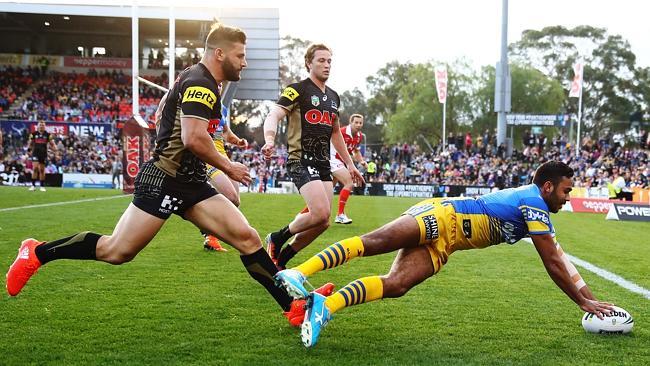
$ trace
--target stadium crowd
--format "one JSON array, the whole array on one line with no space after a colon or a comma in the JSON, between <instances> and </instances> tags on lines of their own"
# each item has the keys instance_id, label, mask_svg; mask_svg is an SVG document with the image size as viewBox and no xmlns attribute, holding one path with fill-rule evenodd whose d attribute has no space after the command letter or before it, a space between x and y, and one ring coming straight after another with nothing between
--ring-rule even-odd
<instances>
[{"instance_id":1,"label":"stadium crowd","mask_svg":"<svg viewBox=\"0 0 650 366\"><path fill-rule=\"evenodd\" d=\"M583 141L581 152L578 156L562 135L553 138L550 143L531 136L529 140L524 140L522 149L514 149L512 157L507 157L505 148L498 148L492 143L493 137L486 131L486 136L469 144L459 143L457 139L451 140L447 151L424 151L418 144L401 144L368 147L365 152L368 167L364 172L368 182L488 186L502 188L520 186L529 182L536 167L543 162L551 160L561 160L576 170L575 184L579 187L604 187L613 180L613 174L624 176L628 187L648 188L650 176L649 151L645 142L634 148L626 148L608 136L593 140L587 137ZM121 158L121 140L118 135L105 138L56 135L55 140L58 150L49 152L47 167L47 173L111 173L111 162ZM246 150L229 147L232 160L240 162L250 167L251 178L259 183L250 188L259 191L264 191L269 181L276 185L280 181L289 180L285 165L287 153L286 148L280 148L272 161L266 163L257 144L253 142ZM5 134L3 157L0 172L4 177L15 176L14 182L29 182L31 169L28 147L27 132L22 135ZM484 145L481 140L489 142Z\"/></svg>"},{"instance_id":2,"label":"stadium crowd","mask_svg":"<svg viewBox=\"0 0 650 366\"><path fill-rule=\"evenodd\" d=\"M618 142L613 142L612 136L605 136L596 140L586 137L582 142L580 154L576 155L564 135L555 136L549 145L546 136L527 134L520 150L514 149L511 157L506 156L505 146L498 147L493 143L483 144L482 141L494 141L487 131L486 134L472 143L465 144L471 138L469 132L462 141L451 139L447 151L423 152L417 144L401 144L390 146L381 146L366 153L366 157L372 164L367 175L368 181L373 182L488 186L500 188L520 186L529 182L537 166L546 161L559 160L569 164L576 172L575 185L581 187L605 187L615 172L624 176L629 186L647 188L650 171L648 146L643 142L638 148L625 148ZM647 142L647 132L642 139Z\"/></svg>"},{"instance_id":3,"label":"stadium crowd","mask_svg":"<svg viewBox=\"0 0 650 366\"><path fill-rule=\"evenodd\" d=\"M7 66L0 65L0 113L7 111L17 98L23 94L32 83L40 77L41 73L39 68L29 66L26 68Z\"/></svg>"},{"instance_id":4,"label":"stadium crowd","mask_svg":"<svg viewBox=\"0 0 650 366\"><path fill-rule=\"evenodd\" d=\"M45 170L46 174L59 173L79 173L110 174L112 169L112 163L121 159L121 140L115 136L100 139L94 136L80 137L72 135L55 135L54 140L57 147L56 151L49 150ZM25 130L24 134L9 133L4 135L4 140L0 163L0 175L4 184L13 185L25 185L30 182L33 168L33 163L31 159L31 152L28 147L28 137Z\"/></svg>"},{"instance_id":5,"label":"stadium crowd","mask_svg":"<svg viewBox=\"0 0 650 366\"><path fill-rule=\"evenodd\" d=\"M33 89L5 118L10 119L36 121L42 119L49 121L91 123L109 123L128 119L132 116L131 85L131 77L120 71L105 71L101 72L91 69L86 74L73 72L65 73L50 71L43 76L36 68L23 70L19 68L9 73L15 77L17 72L22 76L23 83L1 83L0 85L13 85L13 88L21 88L7 93L10 98L6 108L13 103L17 95L23 94L27 85L34 83ZM140 83L140 112L146 120L153 121L153 116L163 92ZM168 77L164 74L159 77L149 77L148 79L159 85L166 85ZM1 96L8 87L2 87L0 91ZM3 101L4 97L0 102L1 109Z\"/></svg>"},{"instance_id":6,"label":"stadium crowd","mask_svg":"<svg viewBox=\"0 0 650 366\"><path fill-rule=\"evenodd\" d=\"M500 188L517 186L528 183L536 167L547 160L561 160L576 170L576 185L584 187L603 187L613 180L612 174L620 174L631 187L648 187L650 174L648 159L648 133L644 131L637 148L626 148L610 134L594 139L586 137L582 142L580 154L576 155L566 135L560 133L549 140L545 135L525 132L519 148L508 158L505 145L497 146L494 132L487 130L474 138L471 133L450 133L447 139L448 149L424 149L416 143L372 146L368 146L364 153L369 167L363 171L370 182L490 186ZM120 71L98 71L91 69L86 73L45 71L36 67L19 68L0 66L0 111L6 111L13 102L19 103L3 118L34 121L38 120L89 123L110 123L131 118L131 81L129 76ZM106 138L56 135L55 140L59 150L49 153L47 171L63 173L109 173L112 161L119 157L121 139L117 135ZM288 180L285 164L287 152L283 147L270 163L265 162L256 144L252 143L247 150L231 149L232 159L249 165L251 175L261 189L265 189L267 183ZM12 182L29 182L31 163L29 157L27 132L21 135L6 130L0 172L4 177L13 176ZM152 121L162 92L140 83L140 110L145 119ZM168 76L164 75L148 79L160 85L166 86Z\"/></svg>"}]
</instances>

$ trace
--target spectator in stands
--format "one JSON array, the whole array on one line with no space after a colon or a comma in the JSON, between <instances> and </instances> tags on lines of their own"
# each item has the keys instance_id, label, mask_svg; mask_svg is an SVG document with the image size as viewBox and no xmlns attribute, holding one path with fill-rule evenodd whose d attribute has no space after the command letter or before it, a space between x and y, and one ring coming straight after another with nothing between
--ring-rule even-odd
<instances>
[{"instance_id":1,"label":"spectator in stands","mask_svg":"<svg viewBox=\"0 0 650 366\"><path fill-rule=\"evenodd\" d=\"M111 158L109 160L111 164L112 186L113 189L120 189L122 186L122 173L123 165L121 159L119 157ZM116 183L117 180L117 185Z\"/></svg>"},{"instance_id":2,"label":"spectator in stands","mask_svg":"<svg viewBox=\"0 0 650 366\"><path fill-rule=\"evenodd\" d=\"M612 182L607 184L610 199L616 199L620 200L623 199L627 201L632 201L633 197L633 193L628 190L626 180L624 176L620 174L619 170L616 168L614 168L612 174ZM629 172L624 174L629 175Z\"/></svg>"}]
</instances>

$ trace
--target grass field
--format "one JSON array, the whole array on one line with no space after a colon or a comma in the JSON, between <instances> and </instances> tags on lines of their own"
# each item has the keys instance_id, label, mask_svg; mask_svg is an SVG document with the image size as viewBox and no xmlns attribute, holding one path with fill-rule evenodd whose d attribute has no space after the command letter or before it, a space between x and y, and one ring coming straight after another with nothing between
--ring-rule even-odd
<instances>
[{"instance_id":1,"label":"grass field","mask_svg":"<svg viewBox=\"0 0 650 366\"><path fill-rule=\"evenodd\" d=\"M307 351L301 345L298 330L290 328L272 299L246 273L234 249L226 253L205 252L197 229L175 216L133 262L118 267L99 262L57 261L44 266L18 297L0 296L0 365L53 364L125 364L324 365L425 364L644 365L650 364L650 301L582 269L581 273L597 296L626 308L635 318L635 330L628 336L601 336L586 334L580 324L581 310L550 281L534 248L530 244L502 245L483 250L455 253L442 271L400 299L385 300L341 310L324 331L316 348ZM26 188L0 187L0 270L5 272L14 259L20 240L32 236L41 240L50 240L86 230L109 234L121 213L130 201L129 197L14 210L1 210L6 208L52 202L80 200L116 194L105 190L50 189L46 192L28 192ZM645 287L650 289L650 224L606 221L604 215L560 213L552 218L565 251ZM333 241L371 230L392 219L418 199L351 197L347 210L354 223L346 226L333 225L323 236L293 260L295 265ZM287 223L302 206L301 197L251 194L242 196L242 210L261 236ZM395 254L355 260L342 267L315 275L310 279L315 286L330 280L339 287L358 277L386 273Z\"/></svg>"}]
</instances>

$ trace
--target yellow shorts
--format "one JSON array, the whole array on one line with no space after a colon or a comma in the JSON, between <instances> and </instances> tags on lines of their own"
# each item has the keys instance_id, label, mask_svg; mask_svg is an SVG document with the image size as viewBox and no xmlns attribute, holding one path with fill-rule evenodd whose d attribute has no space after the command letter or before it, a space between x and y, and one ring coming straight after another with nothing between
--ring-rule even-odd
<instances>
[{"instance_id":1,"label":"yellow shorts","mask_svg":"<svg viewBox=\"0 0 650 366\"><path fill-rule=\"evenodd\" d=\"M447 261L449 256L453 253L457 230L456 221L456 213L452 205L441 205L442 198L434 198L422 201L406 210L403 215L409 215L415 218L418 224L420 232L420 240L419 244L426 246L431 257L434 268L434 274L438 272Z\"/></svg>"},{"instance_id":2,"label":"yellow shorts","mask_svg":"<svg viewBox=\"0 0 650 366\"><path fill-rule=\"evenodd\" d=\"M221 174L224 174L221 170L208 164L206 164L206 168L208 177L212 179ZM228 159L229 159L226 152L218 150L220 154Z\"/></svg>"}]
</instances>

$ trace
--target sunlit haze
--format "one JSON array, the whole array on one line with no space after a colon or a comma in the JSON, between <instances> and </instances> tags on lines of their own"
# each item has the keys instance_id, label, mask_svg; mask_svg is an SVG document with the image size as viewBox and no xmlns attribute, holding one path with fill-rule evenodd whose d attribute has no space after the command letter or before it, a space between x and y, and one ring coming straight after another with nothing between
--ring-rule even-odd
<instances>
[{"instance_id":1,"label":"sunlit haze","mask_svg":"<svg viewBox=\"0 0 650 366\"><path fill-rule=\"evenodd\" d=\"M413 0L361 2L334 0L324 2L267 0L211 1L186 0L181 3L185 6L244 7L278 8L280 12L280 36L289 35L329 45L334 51L332 74L329 84L339 92L355 88L365 89L365 78L392 60L420 62L429 60L451 61L464 56L476 67L495 63L499 57L502 1L498 0L417 1ZM637 65L650 67L650 48L648 42L650 23L645 19L650 12L648 2L625 0L615 2L600 0L576 0L570 1L550 0L540 1L510 0L508 42L519 40L523 30L559 25L571 28L581 24L605 28L612 34L619 34L630 42L632 50L637 56ZM103 1L54 1L52 3L110 5L131 5L131 1ZM154 1L147 0L136 2L141 5L165 6L180 3L166 0Z\"/></svg>"}]
</instances>

